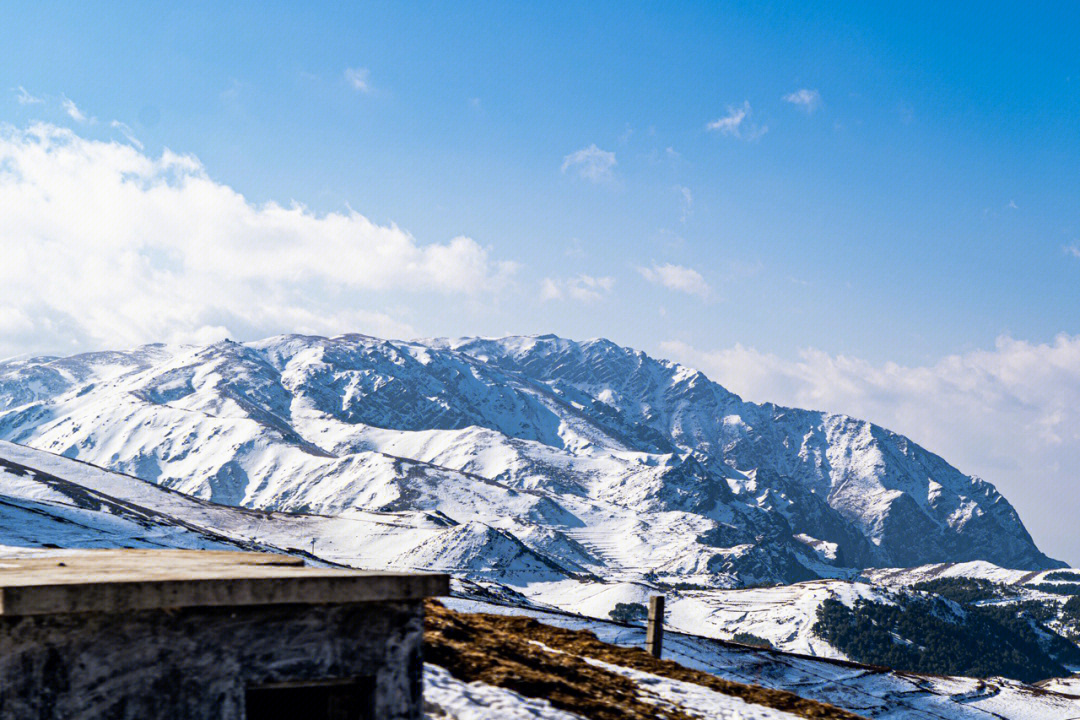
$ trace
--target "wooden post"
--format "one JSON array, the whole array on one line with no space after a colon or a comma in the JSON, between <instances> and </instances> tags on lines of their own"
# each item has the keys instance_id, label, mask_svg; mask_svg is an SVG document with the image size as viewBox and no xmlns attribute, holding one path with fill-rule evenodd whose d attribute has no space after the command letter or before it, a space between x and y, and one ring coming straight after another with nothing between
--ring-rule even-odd
<instances>
[{"instance_id":1,"label":"wooden post","mask_svg":"<svg viewBox=\"0 0 1080 720\"><path fill-rule=\"evenodd\" d=\"M664 613L664 606L665 600L664 596L653 596L649 598L648 620L646 638L646 651L657 658L661 658L662 648Z\"/></svg>"}]
</instances>

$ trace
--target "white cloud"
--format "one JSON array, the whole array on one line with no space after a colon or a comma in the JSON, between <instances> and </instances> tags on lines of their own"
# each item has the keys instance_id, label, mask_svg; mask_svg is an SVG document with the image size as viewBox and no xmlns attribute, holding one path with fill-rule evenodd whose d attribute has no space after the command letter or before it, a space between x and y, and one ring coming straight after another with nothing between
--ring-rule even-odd
<instances>
[{"instance_id":1,"label":"white cloud","mask_svg":"<svg viewBox=\"0 0 1080 720\"><path fill-rule=\"evenodd\" d=\"M0 356L33 350L55 351L127 346L225 328L236 337L258 337L285 331L333 333L359 329L396 337L412 333L410 327L388 315L356 308L392 291L395 305L405 295L445 294L471 298L490 296L506 286L517 266L493 259L490 250L463 236L441 244L423 244L395 225L378 225L354 211L317 215L300 205L252 204L232 188L211 179L197 159L166 150L156 159L126 144L86 140L70 130L39 124L24 131L7 126L0 132Z\"/></svg>"},{"instance_id":2,"label":"white cloud","mask_svg":"<svg viewBox=\"0 0 1080 720\"><path fill-rule=\"evenodd\" d=\"M711 288L700 273L694 269L668 263L660 265L654 263L651 267L639 267L638 271L648 282L660 285L669 289L707 299L711 293Z\"/></svg>"},{"instance_id":3,"label":"white cloud","mask_svg":"<svg viewBox=\"0 0 1080 720\"><path fill-rule=\"evenodd\" d=\"M370 83L370 72L368 68L363 67L357 68L346 68L344 75L346 80L354 90L364 93L369 93L372 89Z\"/></svg>"},{"instance_id":4,"label":"white cloud","mask_svg":"<svg viewBox=\"0 0 1080 720\"><path fill-rule=\"evenodd\" d=\"M563 279L545 278L541 284L540 299L545 301L569 299L581 302L595 302L610 294L614 286L614 277L598 277L582 274L575 277Z\"/></svg>"},{"instance_id":5,"label":"white cloud","mask_svg":"<svg viewBox=\"0 0 1080 720\"><path fill-rule=\"evenodd\" d=\"M565 156L561 169L564 174L570 169L576 169L580 177L595 183L610 181L613 177L613 168L617 163L615 153L604 151L594 144Z\"/></svg>"},{"instance_id":6,"label":"white cloud","mask_svg":"<svg viewBox=\"0 0 1080 720\"><path fill-rule=\"evenodd\" d=\"M745 100L741 107L729 106L727 115L721 117L707 124L706 129L710 131L717 131L722 134L749 141L758 139L768 131L767 126L754 124L748 120L753 113L749 102Z\"/></svg>"},{"instance_id":7,"label":"white cloud","mask_svg":"<svg viewBox=\"0 0 1080 720\"><path fill-rule=\"evenodd\" d=\"M1063 251L1067 254L1080 259L1080 245L1071 245L1069 246L1064 246Z\"/></svg>"},{"instance_id":8,"label":"white cloud","mask_svg":"<svg viewBox=\"0 0 1080 720\"><path fill-rule=\"evenodd\" d=\"M693 196L691 190L684 186L676 186L676 190L680 195L680 204L681 210L680 217L680 221L685 223L692 210L693 202Z\"/></svg>"},{"instance_id":9,"label":"white cloud","mask_svg":"<svg viewBox=\"0 0 1080 720\"><path fill-rule=\"evenodd\" d=\"M707 124L707 129L711 131L717 131L727 135L738 135L739 129L742 123L746 118L750 114L751 110L749 102L745 101L742 107L738 107L729 106L728 110L728 114Z\"/></svg>"},{"instance_id":10,"label":"white cloud","mask_svg":"<svg viewBox=\"0 0 1080 720\"><path fill-rule=\"evenodd\" d=\"M111 127L119 131L123 137L140 151L144 149L143 145L134 135L132 128L126 124L117 120L113 120L110 124Z\"/></svg>"},{"instance_id":11,"label":"white cloud","mask_svg":"<svg viewBox=\"0 0 1080 720\"><path fill-rule=\"evenodd\" d=\"M706 353L680 342L663 343L663 351L674 359L700 368L713 379L750 400L839 412L866 419L908 436L961 469L993 481L1012 503L1044 550L1080 564L1080 542L1075 533L1075 519L1080 513L1080 500L1075 483L1080 474L1080 336L1060 335L1049 343L1035 344L1002 336L993 349L949 356L929 366L908 367L889 362L878 364L810 349L802 351L794 362L741 346Z\"/></svg>"},{"instance_id":12,"label":"white cloud","mask_svg":"<svg viewBox=\"0 0 1080 720\"><path fill-rule=\"evenodd\" d=\"M26 334L34 331L34 324L30 317L20 308L0 306L0 336Z\"/></svg>"},{"instance_id":13,"label":"white cloud","mask_svg":"<svg viewBox=\"0 0 1080 720\"><path fill-rule=\"evenodd\" d=\"M20 105L39 104L44 102L43 98L38 97L31 94L22 86L18 86L16 93L16 97L17 101Z\"/></svg>"},{"instance_id":14,"label":"white cloud","mask_svg":"<svg viewBox=\"0 0 1080 720\"><path fill-rule=\"evenodd\" d=\"M92 119L85 115L76 105L73 101L68 98L64 97L61 100L61 104L65 112L75 121L81 123L92 121Z\"/></svg>"},{"instance_id":15,"label":"white cloud","mask_svg":"<svg viewBox=\"0 0 1080 720\"><path fill-rule=\"evenodd\" d=\"M821 106L821 101L820 93L815 89L803 88L784 96L784 100L802 109L808 113L812 113Z\"/></svg>"}]
</instances>

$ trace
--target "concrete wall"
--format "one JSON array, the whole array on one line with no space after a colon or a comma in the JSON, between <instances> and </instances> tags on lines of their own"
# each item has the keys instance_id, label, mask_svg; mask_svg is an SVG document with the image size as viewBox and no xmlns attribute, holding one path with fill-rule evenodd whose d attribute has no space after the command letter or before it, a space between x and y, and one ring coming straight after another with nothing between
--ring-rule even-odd
<instances>
[{"instance_id":1,"label":"concrete wall","mask_svg":"<svg viewBox=\"0 0 1080 720\"><path fill-rule=\"evenodd\" d=\"M88 614L0 617L0 720L243 720L246 687L280 682L375 676L374 716L382 720L418 720L421 716L422 606L412 601L325 606L292 605L147 611L115 615Z\"/></svg>"}]
</instances>

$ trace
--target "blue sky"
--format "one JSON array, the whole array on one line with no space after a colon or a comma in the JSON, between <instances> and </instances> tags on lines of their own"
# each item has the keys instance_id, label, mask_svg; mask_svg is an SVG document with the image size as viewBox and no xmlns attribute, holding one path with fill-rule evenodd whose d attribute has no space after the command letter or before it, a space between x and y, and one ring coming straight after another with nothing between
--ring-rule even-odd
<instances>
[{"instance_id":1,"label":"blue sky","mask_svg":"<svg viewBox=\"0 0 1080 720\"><path fill-rule=\"evenodd\" d=\"M463 234L523 265L525 278L577 271L616 278L617 297L556 319L548 306L527 306L465 318L452 311L416 325L426 334L554 330L576 336L603 334L644 347L660 332L713 346L741 342L784 354L804 345L911 363L987 344L1004 331L1038 341L1077 327L1079 264L1062 249L1080 240L1080 65L1076 16L1055 15L1053 9L860 4L813 12L796 3L763 11L736 5L567 6L391 4L351 8L276 4L175 11L134 3L125 7L40 3L4 20L0 87L68 97L86 114L127 123L152 155L164 147L198 156L211 176L258 202L296 200L320 212L349 206L378 222L399 224L424 244ZM651 287L634 269L656 262L692 267L716 290L711 303ZM593 144L616 155L612 181L596 185L560 171L564 156ZM765 135L748 141L706 130L706 125L746 102ZM9 92L2 119L18 125L33 119L67 121L55 108L19 104ZM821 105L810 115L783 97L802 88L818 91ZM369 92L356 91L343 75L349 67L366 70ZM684 221L679 186L689 188L693 204ZM114 138L104 122L84 134Z\"/></svg>"},{"instance_id":2,"label":"blue sky","mask_svg":"<svg viewBox=\"0 0 1080 720\"><path fill-rule=\"evenodd\" d=\"M256 336L289 330L409 335L555 333L580 338L599 336L696 364L747 396L862 414L910 434L964 468L996 481L1023 512L1053 525L1051 509L1016 497L1034 472L1058 493L1069 492L1080 468L1078 415L1060 402L1080 389L1080 213L1080 10L1070 4L806 3L547 3L213 4L178 9L141 3L42 3L0 8L0 121L5 128L11 204L31 174L43 198L81 184L94 187L96 201L63 206L72 227L44 231L30 214L5 218L0 238L13 277L55 262L60 286L0 291L0 354L72 351L158 340ZM106 196L96 173L103 168L150 186L190 173L206 187L169 197L190 228L129 226L127 242L90 231L148 211L126 191ZM33 154L36 122L97 166L72 166ZM922 400L938 382L985 399L948 427L939 424L956 407ZM1035 535L1052 551L1080 553L1063 524ZM191 158L192 167L145 170L166 149ZM306 208L284 228L263 212L270 204ZM213 270L199 269L198 253L228 245ZM1021 448L1001 426L1030 438L1051 427L1046 441ZM277 255L264 253L263 238L290 246Z\"/></svg>"}]
</instances>

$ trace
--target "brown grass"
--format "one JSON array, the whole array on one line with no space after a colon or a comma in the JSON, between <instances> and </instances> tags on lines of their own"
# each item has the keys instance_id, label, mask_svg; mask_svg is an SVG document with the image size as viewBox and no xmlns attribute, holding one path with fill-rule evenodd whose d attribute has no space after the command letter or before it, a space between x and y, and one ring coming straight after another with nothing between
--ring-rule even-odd
<instances>
[{"instance_id":1,"label":"brown grass","mask_svg":"<svg viewBox=\"0 0 1080 720\"><path fill-rule=\"evenodd\" d=\"M467 682L478 681L512 690L524 696L549 700L554 707L597 720L692 720L684 711L643 701L637 684L625 677L583 661L584 657L706 687L714 691L813 720L862 720L858 715L787 692L727 681L707 673L687 668L672 661L656 659L641 649L616 646L600 642L592 632L568 630L545 625L531 618L454 612L434 601L426 602L425 639L425 660L447 669L454 677ZM549 652L535 643L558 650L565 654Z\"/></svg>"}]
</instances>

